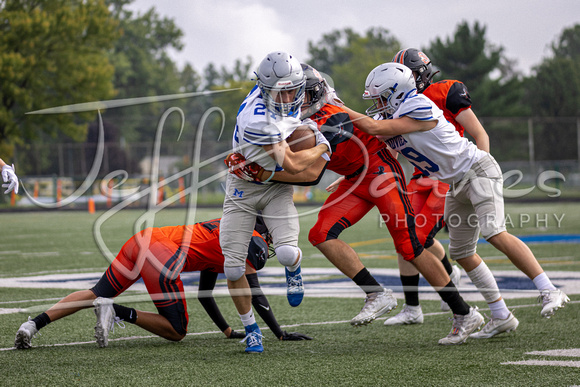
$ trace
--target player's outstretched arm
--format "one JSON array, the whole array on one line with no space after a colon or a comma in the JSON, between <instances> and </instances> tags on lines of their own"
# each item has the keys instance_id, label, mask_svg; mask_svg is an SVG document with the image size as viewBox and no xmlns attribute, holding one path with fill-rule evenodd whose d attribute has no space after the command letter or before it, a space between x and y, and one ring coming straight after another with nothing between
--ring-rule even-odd
<instances>
[{"instance_id":1,"label":"player's outstretched arm","mask_svg":"<svg viewBox=\"0 0 580 387\"><path fill-rule=\"evenodd\" d=\"M225 335L229 338L242 338L246 335L234 331L226 321L218 307L213 296L211 294L215 286L218 274L208 270L204 270L200 272L198 299L212 320Z\"/></svg>"},{"instance_id":2,"label":"player's outstretched arm","mask_svg":"<svg viewBox=\"0 0 580 387\"><path fill-rule=\"evenodd\" d=\"M365 132L372 135L391 136L400 135L420 131L426 131L432 129L436 126L437 121L433 120L427 121L421 121L406 117L402 117L394 119L382 120L376 120L344 106L343 109L348 113L351 120L356 127Z\"/></svg>"}]
</instances>

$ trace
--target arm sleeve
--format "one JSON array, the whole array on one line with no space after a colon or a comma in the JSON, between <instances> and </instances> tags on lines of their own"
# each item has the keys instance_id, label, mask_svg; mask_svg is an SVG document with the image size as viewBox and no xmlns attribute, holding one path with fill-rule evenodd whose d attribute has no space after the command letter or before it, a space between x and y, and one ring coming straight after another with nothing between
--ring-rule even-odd
<instances>
[{"instance_id":1,"label":"arm sleeve","mask_svg":"<svg viewBox=\"0 0 580 387\"><path fill-rule=\"evenodd\" d=\"M229 326L220 311L212 295L207 296L214 289L218 274L205 269L199 273L200 275L198 299L212 320L223 333Z\"/></svg>"},{"instance_id":2,"label":"arm sleeve","mask_svg":"<svg viewBox=\"0 0 580 387\"><path fill-rule=\"evenodd\" d=\"M284 334L275 318L269 303L262 291L259 283L257 273L247 274L246 277L252 291L252 304L254 308L278 339Z\"/></svg>"}]
</instances>

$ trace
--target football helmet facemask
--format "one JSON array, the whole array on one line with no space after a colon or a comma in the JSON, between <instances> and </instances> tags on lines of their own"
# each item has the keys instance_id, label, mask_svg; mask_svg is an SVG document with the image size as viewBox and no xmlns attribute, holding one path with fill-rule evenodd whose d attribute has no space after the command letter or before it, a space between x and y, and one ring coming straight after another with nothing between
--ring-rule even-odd
<instances>
[{"instance_id":1,"label":"football helmet facemask","mask_svg":"<svg viewBox=\"0 0 580 387\"><path fill-rule=\"evenodd\" d=\"M365 84L365 91L362 98L375 100L374 104L366 110L367 115L373 116L378 113L382 114L386 118L391 117L397 110L402 102L416 94L416 89L415 80L412 71L407 67L398 63L389 62L379 65L368 74Z\"/></svg>"},{"instance_id":2,"label":"football helmet facemask","mask_svg":"<svg viewBox=\"0 0 580 387\"><path fill-rule=\"evenodd\" d=\"M325 92L325 88L324 79L318 71L308 64L302 63L301 65L306 78L305 95L305 101L302 106L302 117L306 118L311 116L321 109L326 102L324 98Z\"/></svg>"},{"instance_id":3,"label":"football helmet facemask","mask_svg":"<svg viewBox=\"0 0 580 387\"><path fill-rule=\"evenodd\" d=\"M306 82L304 73L299 61L288 53L282 52L272 52L263 59L256 74L257 78L257 84L261 91L262 97L268 109L272 112L283 117L296 117L300 112L300 108L304 100L304 91Z\"/></svg>"}]
</instances>

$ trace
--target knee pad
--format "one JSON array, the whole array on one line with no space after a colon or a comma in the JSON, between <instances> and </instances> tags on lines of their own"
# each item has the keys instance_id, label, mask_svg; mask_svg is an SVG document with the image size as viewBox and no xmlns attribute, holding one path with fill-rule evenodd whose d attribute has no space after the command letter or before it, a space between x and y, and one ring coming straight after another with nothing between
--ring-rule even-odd
<instances>
[{"instance_id":1,"label":"knee pad","mask_svg":"<svg viewBox=\"0 0 580 387\"><path fill-rule=\"evenodd\" d=\"M245 271L245 266L239 266L235 267L224 267L224 273L227 279L231 281L236 281L242 277L244 275Z\"/></svg>"},{"instance_id":2,"label":"knee pad","mask_svg":"<svg viewBox=\"0 0 580 387\"><path fill-rule=\"evenodd\" d=\"M302 253L299 247L284 245L276 248L275 251L278 260L282 265L287 266L291 266L295 265L296 260L299 256L302 257ZM297 262L298 263L301 261Z\"/></svg>"}]
</instances>

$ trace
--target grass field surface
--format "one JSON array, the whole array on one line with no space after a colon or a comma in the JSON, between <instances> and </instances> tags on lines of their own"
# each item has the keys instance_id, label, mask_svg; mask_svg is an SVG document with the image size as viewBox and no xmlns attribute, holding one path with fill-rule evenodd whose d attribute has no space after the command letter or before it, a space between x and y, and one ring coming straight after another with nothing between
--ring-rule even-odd
<instances>
[{"instance_id":1,"label":"grass field surface","mask_svg":"<svg viewBox=\"0 0 580 387\"><path fill-rule=\"evenodd\" d=\"M70 211L45 211L0 214L0 363L2 386L57 385L156 385L293 386L565 386L580 385L580 243L574 238L580 234L580 216L574 203L544 204L508 204L506 210L512 221L509 231L523 238L534 236L529 245L557 286L565 286L572 302L550 319L540 318L536 292L508 260L486 243L479 244L479 253L498 277L516 282L499 282L508 304L521 323L516 332L486 340L469 340L462 346L443 347L436 344L451 328L450 313L441 312L438 298L428 286L422 287L421 301L425 318L425 324L399 327L384 327L385 315L367 327L354 328L348 323L363 305L364 295L339 274L331 272L333 267L307 240L307 232L316 220L316 208L300 207L301 217L301 245L304 255L306 298L298 308L290 308L278 285L283 281L281 267L275 259L269 262L260 278L276 317L285 330L302 332L313 337L313 341L279 342L270 331L263 327L265 353L258 355L244 354L244 344L226 338L212 322L196 299L195 276L187 282L189 322L189 335L179 343L166 341L130 324L114 329L107 348L97 348L93 338L95 315L89 308L43 328L30 350L13 350L14 336L21 323L43 311L72 291L86 288L80 277L100 276L109 264L106 256L114 255L148 215L144 210L124 210L118 213ZM396 254L386 227L381 226L378 213L373 212L340 236L355 249L369 270L393 289L399 300L398 313L403 303L396 272ZM163 210L153 216L148 214L150 225L163 226L220 217L221 209L199 209L193 214L180 209ZM235 330L244 330L220 276L217 301L226 319ZM118 301L141 310L156 311L147 294L137 287L121 295ZM487 306L463 274L461 289L471 304L488 314ZM443 231L438 237L444 241L448 236Z\"/></svg>"}]
</instances>

